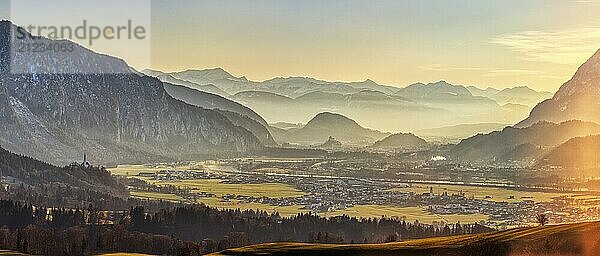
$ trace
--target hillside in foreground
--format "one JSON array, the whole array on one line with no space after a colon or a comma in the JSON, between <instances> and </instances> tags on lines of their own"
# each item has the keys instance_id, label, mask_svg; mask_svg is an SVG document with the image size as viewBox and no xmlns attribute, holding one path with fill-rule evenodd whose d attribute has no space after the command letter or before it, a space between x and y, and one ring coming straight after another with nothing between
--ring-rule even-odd
<instances>
[{"instance_id":1,"label":"hillside in foreground","mask_svg":"<svg viewBox=\"0 0 600 256\"><path fill-rule=\"evenodd\" d=\"M581 255L585 256L600 255L600 222L588 222L584 223L553 225L528 228L519 228L491 233L431 238L381 244L352 244L342 245L334 244L278 243L268 243L227 250L210 255L300 255L304 256L315 255L396 255L400 256L409 255L450 255L454 256L471 255L555 255Z\"/></svg>"}]
</instances>

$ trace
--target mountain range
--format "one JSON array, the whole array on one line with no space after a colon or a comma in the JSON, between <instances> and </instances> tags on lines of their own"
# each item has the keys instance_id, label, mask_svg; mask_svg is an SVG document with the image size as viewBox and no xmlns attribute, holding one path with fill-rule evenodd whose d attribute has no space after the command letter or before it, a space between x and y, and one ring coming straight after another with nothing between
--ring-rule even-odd
<instances>
[{"instance_id":1,"label":"mountain range","mask_svg":"<svg viewBox=\"0 0 600 256\"><path fill-rule=\"evenodd\" d=\"M142 71L149 75L155 76L163 81L217 94L240 103L251 108L271 123L281 122L296 123L305 123L318 113L327 111L339 113L358 121L368 127L384 131L414 131L434 127L449 126L467 123L488 123L492 122L515 123L525 117L533 105L550 95L545 92L537 92L525 87L510 88L501 91L492 89L481 90L471 86L454 85L444 81L426 84L416 83L403 88L381 85L371 80L360 82L329 82L307 77L280 77L260 82L251 81L243 77L236 77L220 68L200 70L190 70L168 73L150 70ZM381 116L373 116L372 113L379 113ZM527 92L522 97L518 94L523 92ZM491 91L485 95L479 92Z\"/></svg>"},{"instance_id":2,"label":"mountain range","mask_svg":"<svg viewBox=\"0 0 600 256\"><path fill-rule=\"evenodd\" d=\"M544 91L536 91L526 86L518 86L510 88L507 88L500 90L493 88L480 89L474 86L468 86L467 89L475 96L480 96L489 98L494 100L499 104L518 104L530 106L534 106L538 103L544 100L552 97L552 93Z\"/></svg>"},{"instance_id":3,"label":"mountain range","mask_svg":"<svg viewBox=\"0 0 600 256\"><path fill-rule=\"evenodd\" d=\"M260 140L263 145L268 146L274 146L275 142L269 130L269 126L263 118L251 109L235 102L218 95L178 85L163 82L164 90L172 97L192 105L205 109L210 109L218 112L224 116L233 124L240 127L243 127L249 131Z\"/></svg>"},{"instance_id":4,"label":"mountain range","mask_svg":"<svg viewBox=\"0 0 600 256\"><path fill-rule=\"evenodd\" d=\"M392 133L378 131L419 130L426 134L424 127L447 127L436 131L441 137L466 131L462 136L498 128L484 125L488 120L510 123L521 118L528 109L526 105L548 96L547 92L537 92L526 87L518 87L500 90L454 85L444 81L426 84L416 83L403 88L381 85L369 80L361 82L330 82L304 77L276 78L261 82L250 81L244 77L236 77L220 68L167 73L150 70L139 73L119 59L94 52L77 45L73 53L58 57L50 53L22 53L10 51L17 42L12 33L16 26L4 20L1 24L0 53L0 99L1 119L0 144L8 150L58 164L69 163L85 152L98 162L138 162L185 159L226 152L234 153L247 152L286 142L310 145L321 144L331 136L347 145L371 145ZM542 102L532 111L530 116L512 128L467 139L458 144L453 152L454 157L473 160L512 159L522 155L536 156L537 148L557 145L525 140L511 143L511 129L521 128L526 134L531 121L563 121L574 119L596 121L600 108L592 96L598 94L600 53L595 53L551 99ZM471 153L466 145L477 144L486 149L486 139L496 136L507 146ZM285 130L268 125L274 121L305 124ZM558 136L561 143L573 137L595 134L583 132L573 132L571 137ZM540 122L532 130L552 125ZM44 38L35 38L46 43L57 42ZM23 73L10 72L15 68L28 71ZM465 127L463 123L483 124Z\"/></svg>"},{"instance_id":5,"label":"mountain range","mask_svg":"<svg viewBox=\"0 0 600 256\"><path fill-rule=\"evenodd\" d=\"M598 98L600 94L600 50L599 50L581 66L570 80L563 84L554 96L550 99L544 100L533 109L528 117L512 127L487 134L480 134L463 140L451 150L452 158L469 161L488 161L499 162L514 161L537 166L544 165L571 166L575 163L582 165L598 162L585 149L593 150L595 147L596 137L585 137L600 134L600 102ZM577 159L576 153L581 153L582 159Z\"/></svg>"},{"instance_id":6,"label":"mountain range","mask_svg":"<svg viewBox=\"0 0 600 256\"><path fill-rule=\"evenodd\" d=\"M175 78L201 85L214 85L227 93L232 95L246 91L258 91L269 92L293 98L312 92L328 92L345 94L358 92L362 90L373 90L382 92L388 94L392 94L396 92L398 88L391 86L380 85L371 80L366 80L362 82L330 82L307 77L278 77L261 82L251 81L243 77L236 77L221 68L211 68L213 69L195 70L188 70L169 73Z\"/></svg>"},{"instance_id":7,"label":"mountain range","mask_svg":"<svg viewBox=\"0 0 600 256\"><path fill-rule=\"evenodd\" d=\"M523 128L511 127L506 127L501 131L497 131L487 134L480 134L463 140L451 150L451 154L454 159L466 161L507 162L520 162L526 164L530 164L537 161L552 149L573 138L578 137L600 134L600 125L595 123L574 120L558 124L549 122L542 121L531 126Z\"/></svg>"},{"instance_id":8,"label":"mountain range","mask_svg":"<svg viewBox=\"0 0 600 256\"><path fill-rule=\"evenodd\" d=\"M69 54L55 54L51 52L22 52L12 51L21 40L33 40L37 43L71 43L67 41L55 41L44 38L17 39L14 35L17 27L8 21L1 21L0 29L0 145L13 152L28 155L47 162L63 165L79 158L85 151L93 161L101 163L142 162L193 158L218 152L245 152L262 148L262 142L247 129L237 125L221 112L191 105L173 98L158 79L138 73L121 60L110 56L99 54L78 45ZM27 72L12 72L18 70Z\"/></svg>"}]
</instances>

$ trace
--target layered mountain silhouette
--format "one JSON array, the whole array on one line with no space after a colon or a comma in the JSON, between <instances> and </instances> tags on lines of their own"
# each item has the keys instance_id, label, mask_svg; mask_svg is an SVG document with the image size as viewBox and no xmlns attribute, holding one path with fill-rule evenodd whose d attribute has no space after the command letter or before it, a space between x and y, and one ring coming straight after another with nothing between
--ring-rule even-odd
<instances>
[{"instance_id":1,"label":"layered mountain silhouette","mask_svg":"<svg viewBox=\"0 0 600 256\"><path fill-rule=\"evenodd\" d=\"M397 87L380 85L371 80L366 80L362 82L330 82L307 77L286 77L288 78L279 77L260 82L250 81L244 77L236 77L221 68L212 68L214 69L194 70L189 70L170 73L173 77L203 85L208 85L213 84L231 95L246 91L258 91L269 92L293 98L312 92L328 92L345 94L348 93L355 93L365 89L378 91L389 94L395 93L398 89Z\"/></svg>"},{"instance_id":2,"label":"layered mountain silhouette","mask_svg":"<svg viewBox=\"0 0 600 256\"><path fill-rule=\"evenodd\" d=\"M143 73L149 76L155 77L163 82L175 85L179 85L204 92L219 95L224 97L231 96L222 90L215 86L210 84L202 85L188 81L176 78L169 74L160 71L154 70L146 69L141 71Z\"/></svg>"},{"instance_id":3,"label":"layered mountain silhouette","mask_svg":"<svg viewBox=\"0 0 600 256\"><path fill-rule=\"evenodd\" d=\"M587 121L600 122L600 100L598 100L600 96L600 50L599 50L581 66L570 80L563 84L553 97L538 104L531 112L528 118L518 123L515 127L526 127L531 125L540 121L561 122L574 119Z\"/></svg>"},{"instance_id":4,"label":"layered mountain silhouette","mask_svg":"<svg viewBox=\"0 0 600 256\"><path fill-rule=\"evenodd\" d=\"M555 148L536 163L540 166L558 166L566 168L589 169L596 169L595 175L597 175L598 168L600 168L600 155L597 153L600 152L600 135L573 138L559 146ZM579 172L578 174L583 174L583 172Z\"/></svg>"},{"instance_id":5,"label":"layered mountain silhouette","mask_svg":"<svg viewBox=\"0 0 600 256\"><path fill-rule=\"evenodd\" d=\"M445 81L441 81L433 83L426 84L420 83L416 83L403 88L396 93L397 95L412 99L419 99L442 100L446 100L451 99L462 98L469 99L473 97L471 93L466 87L458 85L453 85Z\"/></svg>"},{"instance_id":6,"label":"layered mountain silhouette","mask_svg":"<svg viewBox=\"0 0 600 256\"><path fill-rule=\"evenodd\" d=\"M419 130L415 132L416 135L425 138L443 138L447 140L458 140L468 138L472 136L476 135L480 133L486 134L495 131L501 130L507 126L507 124L495 123L480 123L476 124L465 124L433 128Z\"/></svg>"},{"instance_id":7,"label":"layered mountain silhouette","mask_svg":"<svg viewBox=\"0 0 600 256\"><path fill-rule=\"evenodd\" d=\"M494 100L500 104L520 104L530 106L534 106L543 101L552 97L552 93L543 91L539 92L525 86L517 86L519 87L507 88L502 90L497 93L490 96L489 97Z\"/></svg>"},{"instance_id":8,"label":"layered mountain silhouette","mask_svg":"<svg viewBox=\"0 0 600 256\"><path fill-rule=\"evenodd\" d=\"M507 127L501 131L477 135L462 141L451 151L454 158L471 161L514 161L523 163L527 165L533 164L568 165L572 162L577 161L573 152L582 152L587 144L593 149L595 137L575 138L600 134L600 99L600 49L581 66L570 80L561 86L558 92L550 99L545 100L538 104L531 112L529 117L512 127ZM511 93L517 91L518 95L531 96L537 94L526 88L518 87L513 89ZM594 163L592 159L587 159Z\"/></svg>"},{"instance_id":9,"label":"layered mountain silhouette","mask_svg":"<svg viewBox=\"0 0 600 256\"><path fill-rule=\"evenodd\" d=\"M336 113L324 112L318 114L313 118L304 126L298 129L294 129L284 130L278 139L284 142L288 142L309 145L319 145L328 140L332 137L343 144L358 145L369 145L376 141L385 137L390 134L362 127L354 120Z\"/></svg>"},{"instance_id":10,"label":"layered mountain silhouette","mask_svg":"<svg viewBox=\"0 0 600 256\"><path fill-rule=\"evenodd\" d=\"M600 134L600 125L595 123L574 120L564 122L559 124L542 121L526 128L506 127L501 131L497 131L487 134L480 134L463 140L451 150L451 154L454 159L469 161L502 162L508 162L513 161L528 165L537 161L543 156L555 147L571 139L572 138Z\"/></svg>"},{"instance_id":11,"label":"layered mountain silhouette","mask_svg":"<svg viewBox=\"0 0 600 256\"><path fill-rule=\"evenodd\" d=\"M360 121L361 124L383 130L394 130L404 127L427 126L432 120L424 117L433 116L437 113L443 113L447 111L440 109L435 109L401 97L389 95L376 91L365 90L355 93L345 94L326 92L313 92L294 98L268 92L256 91L247 91L238 93L230 98L253 109L270 122L274 120L292 123L306 123L317 114L324 111L339 113ZM436 122L443 118L450 122L450 117L440 117ZM414 122L402 122L411 118ZM376 112L380 115L372 115Z\"/></svg>"},{"instance_id":12,"label":"layered mountain silhouette","mask_svg":"<svg viewBox=\"0 0 600 256\"><path fill-rule=\"evenodd\" d=\"M205 92L183 86L163 82L164 88L168 94L174 98L195 106L216 111L228 118L230 122L237 126L243 127L249 131L260 140L263 145L270 146L274 146L275 142L269 131L269 126L262 117L252 110L236 102L227 99L218 95Z\"/></svg>"},{"instance_id":13,"label":"layered mountain silhouette","mask_svg":"<svg viewBox=\"0 0 600 256\"><path fill-rule=\"evenodd\" d=\"M59 164L69 163L86 152L92 160L101 163L140 162L189 158L217 152L241 152L261 148L261 141L245 128L234 124L231 120L220 112L191 105L175 99L169 95L159 80L136 72L123 61L110 56L99 54L77 45L72 53L57 55L48 52L36 53L20 53L12 50L16 44L13 31L18 27L7 21L1 21L0 26L0 140L0 145L11 151L31 156L44 161ZM49 43L56 42L44 38L35 38L37 43ZM20 73L11 72L11 68L28 71Z\"/></svg>"},{"instance_id":14,"label":"layered mountain silhouette","mask_svg":"<svg viewBox=\"0 0 600 256\"><path fill-rule=\"evenodd\" d=\"M163 81L201 90L203 86L208 86L206 92L215 93L214 85L225 93L216 93L251 108L271 123L281 122L298 123L305 123L318 113L326 111L340 113L374 129L389 131L410 130L414 131L426 128L456 125L466 123L488 123L493 122L514 123L526 116L537 101L533 100L549 96L531 90L535 96L521 98L514 96L521 88L500 91L493 89L480 91L490 91L490 95L477 95L472 92L478 88L451 84L444 81L426 84L416 83L403 88L381 85L371 80L359 82L330 82L307 77L280 77L260 82L248 80L244 77L237 77L220 68L200 70L190 70L165 74L158 71L145 71L149 74L152 73ZM491 97L497 94L498 102ZM380 116L375 116L371 114L379 112Z\"/></svg>"},{"instance_id":15,"label":"layered mountain silhouette","mask_svg":"<svg viewBox=\"0 0 600 256\"><path fill-rule=\"evenodd\" d=\"M493 88L480 89L474 86L468 86L467 89L475 96L480 96L489 98L494 100L498 103L502 105L507 104L515 104L529 106L533 107L543 100L548 99L552 97L552 93L543 91L536 91L526 86L519 86L500 90Z\"/></svg>"},{"instance_id":16,"label":"layered mountain silhouette","mask_svg":"<svg viewBox=\"0 0 600 256\"><path fill-rule=\"evenodd\" d=\"M491 97L501 91L495 88L489 87L485 89L481 89L475 86L467 86L469 87L465 87L472 93L472 95L476 96Z\"/></svg>"}]
</instances>

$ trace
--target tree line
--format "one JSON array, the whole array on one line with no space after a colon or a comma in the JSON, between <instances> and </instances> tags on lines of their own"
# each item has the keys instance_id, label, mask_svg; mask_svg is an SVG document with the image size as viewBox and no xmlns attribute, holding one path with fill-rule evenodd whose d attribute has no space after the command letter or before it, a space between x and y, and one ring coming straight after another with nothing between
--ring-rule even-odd
<instances>
[{"instance_id":1,"label":"tree line","mask_svg":"<svg viewBox=\"0 0 600 256\"><path fill-rule=\"evenodd\" d=\"M263 211L218 210L201 204L193 205L178 205L152 212L147 210L142 206L135 206L126 211L103 211L91 205L84 209L56 208L44 208L10 200L0 200L0 248L42 255L82 255L94 252L134 252L154 254L185 255L200 255L225 249L263 242L286 241L325 243L373 243L397 241L416 238L486 232L492 230L478 224L432 225L415 222L411 223L397 219L357 219L346 216L323 218L310 213L302 214L289 218L283 218L276 213L270 214Z\"/></svg>"}]
</instances>

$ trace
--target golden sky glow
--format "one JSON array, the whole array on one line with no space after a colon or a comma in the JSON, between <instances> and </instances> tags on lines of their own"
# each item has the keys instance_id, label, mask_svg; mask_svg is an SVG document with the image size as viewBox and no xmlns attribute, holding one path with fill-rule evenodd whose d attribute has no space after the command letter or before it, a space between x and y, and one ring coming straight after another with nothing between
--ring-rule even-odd
<instances>
[{"instance_id":1,"label":"golden sky glow","mask_svg":"<svg viewBox=\"0 0 600 256\"><path fill-rule=\"evenodd\" d=\"M424 1L227 1L219 3L208 1L165 1L153 4L153 45L152 68L170 71L194 68L222 67L237 76L245 76L253 80L263 80L278 76L310 76L326 80L345 81L360 81L368 78L383 84L402 86L418 81L429 82L443 79L454 83L500 88L518 85L527 85L540 90L554 91L573 74L577 67L596 51L600 46L600 2L595 0L579 1L514 1L508 0L486 1Z\"/></svg>"},{"instance_id":2,"label":"golden sky glow","mask_svg":"<svg viewBox=\"0 0 600 256\"><path fill-rule=\"evenodd\" d=\"M571 76L580 65L600 47L600 0L487 0L483 1L463 0L368 1L356 0L332 1L304 0L229 0L225 1L191 0L166 1L156 0L140 0L151 6L151 11L124 12L112 11L101 17L121 22L132 18L139 23L139 17L149 17L151 21L150 50L112 51L110 47L94 49L121 57L137 69L152 68L167 71L221 67L237 76L244 76L252 80L266 80L274 77L307 76L333 81L359 81L371 79L379 83L402 87L415 82L429 82L443 80L458 84L500 88L524 85L540 90L554 91ZM45 8L34 15L38 17L46 12L54 20L61 18ZM53 1L52 6L59 5L59 10L74 7L70 5L60 7L61 1ZM150 61L144 61L140 53L150 54ZM6 8L0 8L0 17L7 17ZM0 7L4 7L8 0L0 0ZM34 13L33 9L27 8L23 12ZM140 4L131 0L132 7ZM101 7L85 8L96 11Z\"/></svg>"}]
</instances>

